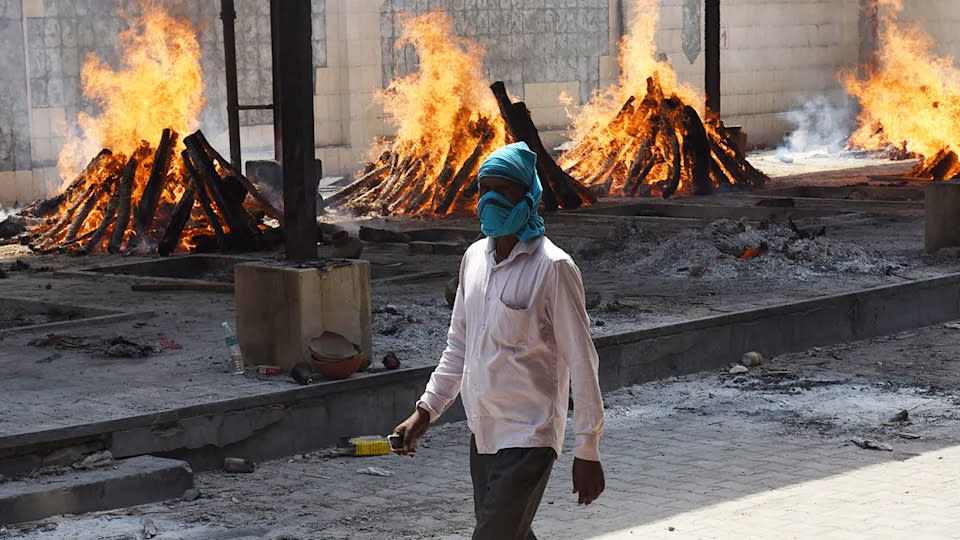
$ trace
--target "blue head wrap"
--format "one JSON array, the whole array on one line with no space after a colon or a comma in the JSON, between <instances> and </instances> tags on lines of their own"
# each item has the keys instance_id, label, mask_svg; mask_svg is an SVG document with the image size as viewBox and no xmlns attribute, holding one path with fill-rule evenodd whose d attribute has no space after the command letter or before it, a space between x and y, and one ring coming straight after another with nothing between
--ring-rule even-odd
<instances>
[{"instance_id":1,"label":"blue head wrap","mask_svg":"<svg viewBox=\"0 0 960 540\"><path fill-rule=\"evenodd\" d=\"M486 177L499 177L519 183L528 189L524 199L516 205L504 196L490 190L479 199L477 210L481 223L482 232L489 237L516 235L520 241L526 241L545 233L544 221L538 214L542 193L542 186L536 171L537 156L523 141L504 146L492 152L480 166L478 174L478 181Z\"/></svg>"}]
</instances>

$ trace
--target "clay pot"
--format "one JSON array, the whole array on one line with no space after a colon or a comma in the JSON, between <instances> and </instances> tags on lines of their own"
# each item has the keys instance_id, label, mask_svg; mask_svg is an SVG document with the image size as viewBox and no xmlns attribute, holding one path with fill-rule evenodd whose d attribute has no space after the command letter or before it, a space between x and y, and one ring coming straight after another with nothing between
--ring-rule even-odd
<instances>
[{"instance_id":1,"label":"clay pot","mask_svg":"<svg viewBox=\"0 0 960 540\"><path fill-rule=\"evenodd\" d=\"M358 347L341 335L331 332L326 332L320 336L311 340L309 346L312 358L311 364L314 370L331 379L344 379L368 365L368 360Z\"/></svg>"}]
</instances>

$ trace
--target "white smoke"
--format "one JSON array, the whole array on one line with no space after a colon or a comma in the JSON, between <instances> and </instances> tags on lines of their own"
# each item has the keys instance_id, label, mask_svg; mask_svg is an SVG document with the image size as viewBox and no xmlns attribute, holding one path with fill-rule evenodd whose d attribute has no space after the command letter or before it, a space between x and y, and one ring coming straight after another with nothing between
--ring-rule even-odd
<instances>
[{"instance_id":1,"label":"white smoke","mask_svg":"<svg viewBox=\"0 0 960 540\"><path fill-rule=\"evenodd\" d=\"M855 113L852 102L846 96L840 100L832 99L822 95L813 98L798 108L782 114L795 128L777 148L777 158L788 163L806 158L834 155L843 151L846 141L854 129Z\"/></svg>"}]
</instances>

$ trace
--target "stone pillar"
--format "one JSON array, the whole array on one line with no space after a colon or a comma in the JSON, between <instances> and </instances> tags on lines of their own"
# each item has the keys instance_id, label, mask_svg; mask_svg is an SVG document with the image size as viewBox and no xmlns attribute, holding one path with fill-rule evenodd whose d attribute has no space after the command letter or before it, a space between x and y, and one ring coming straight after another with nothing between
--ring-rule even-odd
<instances>
[{"instance_id":1,"label":"stone pillar","mask_svg":"<svg viewBox=\"0 0 960 540\"><path fill-rule=\"evenodd\" d=\"M955 247L960 246L960 180L950 181L930 181L925 187L925 248L928 253L933 253L944 247Z\"/></svg>"},{"instance_id":2,"label":"stone pillar","mask_svg":"<svg viewBox=\"0 0 960 540\"><path fill-rule=\"evenodd\" d=\"M235 265L236 330L241 351L247 365L269 364L289 368L298 362L310 360L309 341L327 331L339 333L357 345L369 358L372 352L371 327L370 263L362 260L324 260L319 262L296 265L285 261L244 263Z\"/></svg>"}]
</instances>

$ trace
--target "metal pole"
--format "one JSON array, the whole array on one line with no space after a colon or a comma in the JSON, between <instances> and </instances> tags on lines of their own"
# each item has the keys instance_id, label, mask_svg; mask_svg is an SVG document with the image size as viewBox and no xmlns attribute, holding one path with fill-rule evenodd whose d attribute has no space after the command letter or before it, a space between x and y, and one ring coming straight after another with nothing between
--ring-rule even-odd
<instances>
[{"instance_id":1,"label":"metal pole","mask_svg":"<svg viewBox=\"0 0 960 540\"><path fill-rule=\"evenodd\" d=\"M718 116L721 114L721 74L720 63L721 35L720 0L705 0L705 78L706 106L708 111Z\"/></svg>"},{"instance_id":2,"label":"metal pole","mask_svg":"<svg viewBox=\"0 0 960 540\"><path fill-rule=\"evenodd\" d=\"M224 40L224 54L226 78L227 114L231 163L236 170L242 171L242 164L240 134L237 71L235 25L236 14L234 0L221 0L221 11L220 16L222 20Z\"/></svg>"},{"instance_id":3,"label":"metal pole","mask_svg":"<svg viewBox=\"0 0 960 540\"><path fill-rule=\"evenodd\" d=\"M311 0L271 0L271 19L273 54L274 121L277 150L283 173L284 221L283 225L287 258L291 260L317 259L316 189L314 172L315 158L313 95L313 78Z\"/></svg>"}]
</instances>

